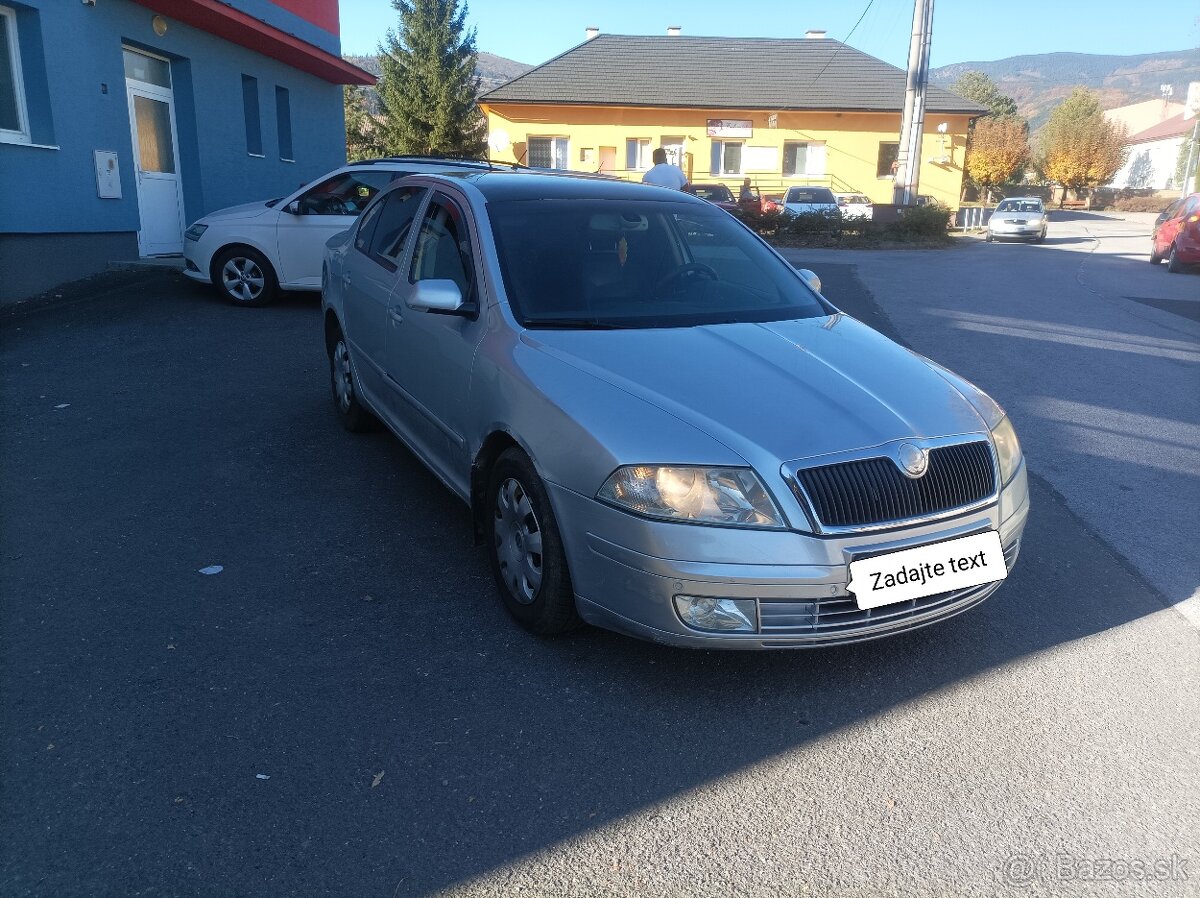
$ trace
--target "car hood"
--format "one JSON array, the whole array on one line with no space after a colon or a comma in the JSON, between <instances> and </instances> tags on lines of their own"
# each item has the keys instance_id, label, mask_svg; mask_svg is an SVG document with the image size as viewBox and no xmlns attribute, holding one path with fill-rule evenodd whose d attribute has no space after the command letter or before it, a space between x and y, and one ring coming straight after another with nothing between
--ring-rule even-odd
<instances>
[{"instance_id":1,"label":"car hood","mask_svg":"<svg viewBox=\"0 0 1200 898\"><path fill-rule=\"evenodd\" d=\"M208 214L198 221L208 224L217 221L253 218L271 211L277 211L278 206L273 208L267 205L267 200L224 208Z\"/></svg>"},{"instance_id":2,"label":"car hood","mask_svg":"<svg viewBox=\"0 0 1200 898\"><path fill-rule=\"evenodd\" d=\"M876 445L900 438L943 436L987 430L983 420L964 396L924 360L849 316L838 314L814 319L677 328L592 331L526 330L522 341L650 403L704 431L747 459L769 453L780 462Z\"/></svg>"}]
</instances>

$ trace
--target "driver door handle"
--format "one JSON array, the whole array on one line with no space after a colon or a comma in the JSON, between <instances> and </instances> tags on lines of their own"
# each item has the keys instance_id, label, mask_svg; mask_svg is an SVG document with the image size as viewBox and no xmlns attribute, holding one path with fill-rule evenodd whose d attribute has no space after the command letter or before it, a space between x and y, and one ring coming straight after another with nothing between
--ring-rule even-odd
<instances>
[{"instance_id":1,"label":"driver door handle","mask_svg":"<svg viewBox=\"0 0 1200 898\"><path fill-rule=\"evenodd\" d=\"M392 306L389 310L389 315L392 320L397 323L401 323L403 319L403 316L398 306Z\"/></svg>"}]
</instances>

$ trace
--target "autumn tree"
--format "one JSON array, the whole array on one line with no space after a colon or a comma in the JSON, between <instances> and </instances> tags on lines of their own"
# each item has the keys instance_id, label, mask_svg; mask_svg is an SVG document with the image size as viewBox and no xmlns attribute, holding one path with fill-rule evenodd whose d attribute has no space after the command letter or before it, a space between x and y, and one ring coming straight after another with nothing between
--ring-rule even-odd
<instances>
[{"instance_id":1,"label":"autumn tree","mask_svg":"<svg viewBox=\"0 0 1200 898\"><path fill-rule=\"evenodd\" d=\"M1007 117L998 119L985 118L976 123L966 158L967 175L984 190L981 199L986 203L990 201L990 188L1007 183L1023 172L1030 159L1027 125L1019 119Z\"/></svg>"},{"instance_id":2,"label":"autumn tree","mask_svg":"<svg viewBox=\"0 0 1200 898\"><path fill-rule=\"evenodd\" d=\"M362 87L347 85L344 89L344 105L347 161L353 162L386 154L382 143L378 118L371 113L365 92Z\"/></svg>"},{"instance_id":3,"label":"autumn tree","mask_svg":"<svg viewBox=\"0 0 1200 898\"><path fill-rule=\"evenodd\" d=\"M399 16L397 29L388 31L380 50L381 77L378 84L382 143L387 153L474 157L484 154L486 124L475 103L480 81L476 73L476 30L466 28L467 4L454 0L391 0Z\"/></svg>"},{"instance_id":4,"label":"autumn tree","mask_svg":"<svg viewBox=\"0 0 1200 898\"><path fill-rule=\"evenodd\" d=\"M957 79L951 88L952 92L960 96L974 101L988 108L990 115L995 118L1015 118L1018 113L1016 101L1011 97L1001 93L994 81L981 71L972 70L964 73Z\"/></svg>"},{"instance_id":5,"label":"autumn tree","mask_svg":"<svg viewBox=\"0 0 1200 898\"><path fill-rule=\"evenodd\" d=\"M1041 136L1041 151L1040 168L1048 179L1077 192L1108 183L1124 165L1127 155L1124 127L1110 122L1104 117L1099 101L1093 93L1082 87L1076 87L1072 94L1053 110Z\"/></svg>"}]
</instances>

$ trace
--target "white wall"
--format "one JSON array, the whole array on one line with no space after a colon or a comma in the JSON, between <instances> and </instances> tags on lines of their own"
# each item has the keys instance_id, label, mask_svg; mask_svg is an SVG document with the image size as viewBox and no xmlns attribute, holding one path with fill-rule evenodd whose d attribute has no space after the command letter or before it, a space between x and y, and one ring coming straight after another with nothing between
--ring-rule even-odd
<instances>
[{"instance_id":1,"label":"white wall","mask_svg":"<svg viewBox=\"0 0 1200 898\"><path fill-rule=\"evenodd\" d=\"M1180 149L1185 137L1178 136L1129 146L1129 156L1124 167L1120 170L1108 186L1116 188L1137 187L1145 187L1162 190L1173 186L1174 175ZM1131 176L1137 176L1139 169L1144 175L1148 170L1149 180L1133 184L1129 184Z\"/></svg>"}]
</instances>

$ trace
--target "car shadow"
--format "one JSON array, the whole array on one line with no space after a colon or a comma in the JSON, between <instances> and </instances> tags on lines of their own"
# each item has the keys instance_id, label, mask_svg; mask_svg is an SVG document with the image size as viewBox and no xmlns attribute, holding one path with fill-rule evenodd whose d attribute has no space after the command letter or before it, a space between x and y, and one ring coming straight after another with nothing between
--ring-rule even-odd
<instances>
[{"instance_id":1,"label":"car shadow","mask_svg":"<svg viewBox=\"0 0 1200 898\"><path fill-rule=\"evenodd\" d=\"M1082 523L1040 477L1031 477L1032 512L1020 561L997 596L963 616L894 638L833 649L759 654L667 649L590 628L550 641L516 628L500 606L483 551L472 545L468 511L396 440L383 432L361 436L344 433L331 411L313 298L302 294L253 315L180 289L157 288L128 296L123 319L83 305L49 311L4 339L3 492L23 520L4 529L0 595L52 604L54 627L10 606L5 615L4 757L44 757L46 741L56 739L55 766L23 761L6 766L0 861L5 881L66 895L91 882L96 891L204 888L214 894L327 894L430 895L662 803L964 680L1160 611L1164 601ZM14 378L19 361L31 357L54 369L54 390L87 414L54 417L36 397L47 387ZM853 313L888 333L886 312L854 296L847 266L827 266L825 288ZM196 573L212 563L224 566L214 577Z\"/></svg>"}]
</instances>

